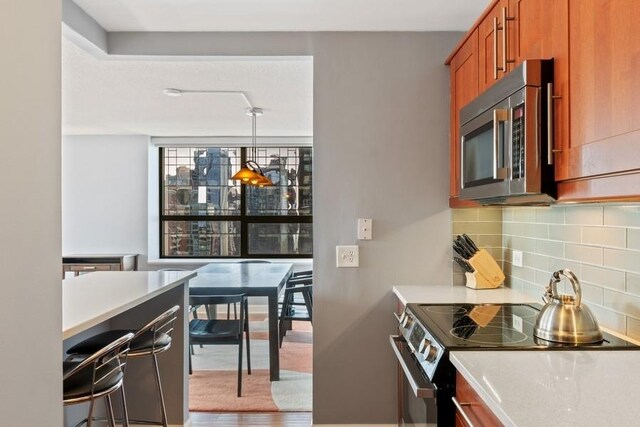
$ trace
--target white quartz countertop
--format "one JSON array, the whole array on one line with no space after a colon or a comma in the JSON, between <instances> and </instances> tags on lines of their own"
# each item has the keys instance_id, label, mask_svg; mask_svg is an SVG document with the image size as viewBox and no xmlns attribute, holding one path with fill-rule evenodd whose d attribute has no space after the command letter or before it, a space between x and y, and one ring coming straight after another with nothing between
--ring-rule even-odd
<instances>
[{"instance_id":1,"label":"white quartz countertop","mask_svg":"<svg viewBox=\"0 0 640 427\"><path fill-rule=\"evenodd\" d=\"M62 280L63 293L62 317L63 329L63 340L126 311L186 282L197 275L193 271L115 271L113 272L94 272Z\"/></svg>"},{"instance_id":2,"label":"white quartz countertop","mask_svg":"<svg viewBox=\"0 0 640 427\"><path fill-rule=\"evenodd\" d=\"M482 289L472 289L465 286L439 285L416 285L412 286L394 286L393 291L403 304L414 303L469 303L473 304L496 303L515 303L540 302L540 298L536 299L521 292L510 288Z\"/></svg>"},{"instance_id":3,"label":"white quartz countertop","mask_svg":"<svg viewBox=\"0 0 640 427\"><path fill-rule=\"evenodd\" d=\"M640 351L570 351L459 351L450 353L450 360L505 426L529 427L550 426L635 426L640 424L640 406L635 404L634 400L640 389Z\"/></svg>"}]
</instances>

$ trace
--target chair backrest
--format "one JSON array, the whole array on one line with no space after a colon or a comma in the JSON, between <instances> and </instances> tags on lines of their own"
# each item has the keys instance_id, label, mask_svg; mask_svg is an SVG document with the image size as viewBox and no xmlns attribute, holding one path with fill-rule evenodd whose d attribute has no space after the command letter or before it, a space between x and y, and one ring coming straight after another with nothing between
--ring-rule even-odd
<instances>
[{"instance_id":1,"label":"chair backrest","mask_svg":"<svg viewBox=\"0 0 640 427\"><path fill-rule=\"evenodd\" d=\"M299 277L291 277L287 282L287 287L291 287L301 285L309 285L313 284L313 277L311 276L303 276Z\"/></svg>"},{"instance_id":2,"label":"chair backrest","mask_svg":"<svg viewBox=\"0 0 640 427\"><path fill-rule=\"evenodd\" d=\"M293 272L291 276L295 278L302 277L309 277L313 276L313 270L306 270L302 271Z\"/></svg>"},{"instance_id":3,"label":"chair backrest","mask_svg":"<svg viewBox=\"0 0 640 427\"><path fill-rule=\"evenodd\" d=\"M248 315L248 302L246 294L236 294L232 295L190 295L189 299L189 303L191 306L224 304L232 304L239 303L241 304L240 315L240 325L244 324L245 316Z\"/></svg>"},{"instance_id":4,"label":"chair backrest","mask_svg":"<svg viewBox=\"0 0 640 427\"><path fill-rule=\"evenodd\" d=\"M153 342L151 350L153 353L160 348L158 347L167 347L166 343L162 345L162 341L157 339L159 335L165 333L170 339L174 328L173 326L177 317L176 313L179 311L180 307L175 305L151 321L135 333L134 339L139 336L149 331L153 333Z\"/></svg>"},{"instance_id":5,"label":"chair backrest","mask_svg":"<svg viewBox=\"0 0 640 427\"><path fill-rule=\"evenodd\" d=\"M104 381L108 381L111 377L119 372L123 372L125 367L131 341L134 337L134 333L127 333L104 347L88 357L72 369L67 372L63 375L63 380L67 380L82 371L91 368L92 372L91 397L93 397L96 389Z\"/></svg>"},{"instance_id":6,"label":"chair backrest","mask_svg":"<svg viewBox=\"0 0 640 427\"><path fill-rule=\"evenodd\" d=\"M190 295L189 298L190 305L197 305L208 304L212 305L219 304L238 303L246 301L246 294L234 294L232 295Z\"/></svg>"}]
</instances>

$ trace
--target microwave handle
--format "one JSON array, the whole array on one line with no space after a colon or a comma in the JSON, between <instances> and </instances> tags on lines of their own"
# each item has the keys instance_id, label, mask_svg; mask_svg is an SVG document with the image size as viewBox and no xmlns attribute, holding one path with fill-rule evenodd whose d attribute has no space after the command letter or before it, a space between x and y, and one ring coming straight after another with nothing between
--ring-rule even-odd
<instances>
[{"instance_id":1,"label":"microwave handle","mask_svg":"<svg viewBox=\"0 0 640 427\"><path fill-rule=\"evenodd\" d=\"M502 168L498 166L498 157L500 148L499 127L500 122L504 122L508 120L508 110L504 109L494 109L493 112L493 179L506 179L507 172L507 168Z\"/></svg>"}]
</instances>

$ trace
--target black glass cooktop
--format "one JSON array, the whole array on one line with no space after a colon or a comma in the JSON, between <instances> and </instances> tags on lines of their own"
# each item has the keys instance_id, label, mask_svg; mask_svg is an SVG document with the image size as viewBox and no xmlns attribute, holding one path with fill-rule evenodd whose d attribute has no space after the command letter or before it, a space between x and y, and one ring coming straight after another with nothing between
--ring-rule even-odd
<instances>
[{"instance_id":1,"label":"black glass cooktop","mask_svg":"<svg viewBox=\"0 0 640 427\"><path fill-rule=\"evenodd\" d=\"M548 349L552 348L599 349L640 349L637 345L603 332L604 339L601 343L579 345L555 343L534 337L533 332L536 318L542 306L538 304L450 304L446 305L436 304L409 304L408 308L413 312L419 322L447 349L533 349L540 348Z\"/></svg>"}]
</instances>

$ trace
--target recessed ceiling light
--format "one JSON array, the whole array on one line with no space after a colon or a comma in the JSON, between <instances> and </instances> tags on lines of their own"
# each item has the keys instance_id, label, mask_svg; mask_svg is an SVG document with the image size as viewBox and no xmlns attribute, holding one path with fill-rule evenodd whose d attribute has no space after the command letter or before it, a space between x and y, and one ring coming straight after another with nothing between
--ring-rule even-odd
<instances>
[{"instance_id":1,"label":"recessed ceiling light","mask_svg":"<svg viewBox=\"0 0 640 427\"><path fill-rule=\"evenodd\" d=\"M163 90L163 93L168 96L170 96L177 97L182 95L182 90L171 88L167 88Z\"/></svg>"}]
</instances>

